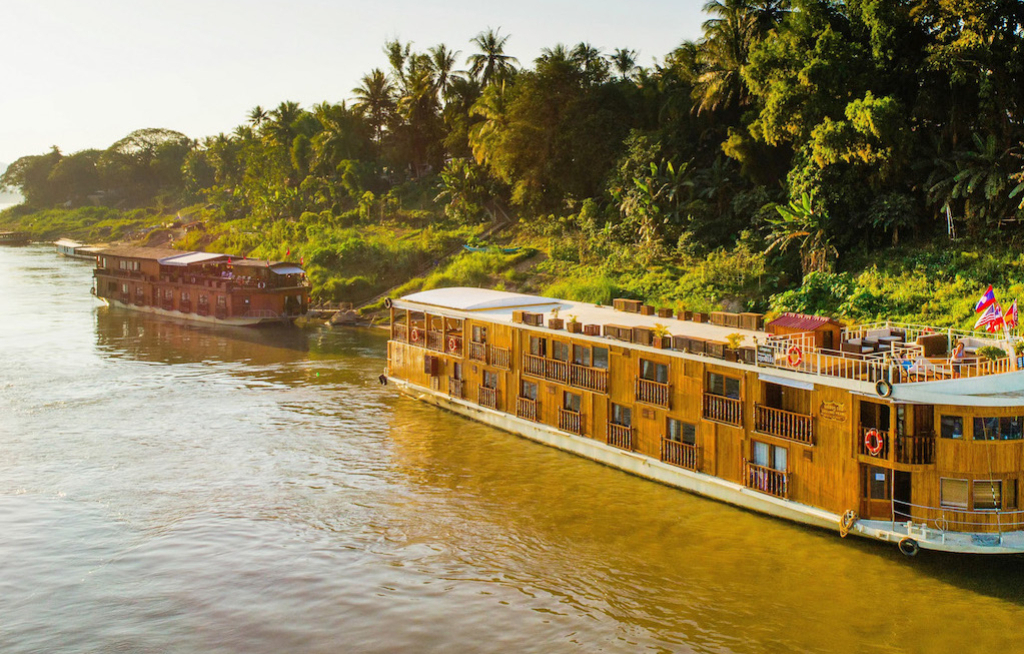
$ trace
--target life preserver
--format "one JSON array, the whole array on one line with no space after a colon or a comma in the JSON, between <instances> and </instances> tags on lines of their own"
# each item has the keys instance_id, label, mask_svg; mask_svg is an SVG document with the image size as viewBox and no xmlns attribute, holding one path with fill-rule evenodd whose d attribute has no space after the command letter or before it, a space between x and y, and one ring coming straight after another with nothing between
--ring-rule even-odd
<instances>
[{"instance_id":1,"label":"life preserver","mask_svg":"<svg viewBox=\"0 0 1024 654\"><path fill-rule=\"evenodd\" d=\"M876 382L875 389L877 394L881 397L885 398L889 397L892 393L892 385L886 380L883 379Z\"/></svg>"},{"instance_id":2,"label":"life preserver","mask_svg":"<svg viewBox=\"0 0 1024 654\"><path fill-rule=\"evenodd\" d=\"M260 289L264 289L266 285L264 281L263 283L262 281L258 283L257 286Z\"/></svg>"},{"instance_id":3,"label":"life preserver","mask_svg":"<svg viewBox=\"0 0 1024 654\"><path fill-rule=\"evenodd\" d=\"M865 432L864 439L864 445L868 452L873 456L877 456L881 453L884 446L884 440L876 429L872 428Z\"/></svg>"},{"instance_id":4,"label":"life preserver","mask_svg":"<svg viewBox=\"0 0 1024 654\"><path fill-rule=\"evenodd\" d=\"M900 552L909 557L913 557L916 556L920 548L916 540L906 537L899 541L898 546Z\"/></svg>"},{"instance_id":5,"label":"life preserver","mask_svg":"<svg viewBox=\"0 0 1024 654\"><path fill-rule=\"evenodd\" d=\"M798 367L802 362L802 352L801 348L793 344L787 351L787 361L791 367Z\"/></svg>"},{"instance_id":6,"label":"life preserver","mask_svg":"<svg viewBox=\"0 0 1024 654\"><path fill-rule=\"evenodd\" d=\"M456 352L458 348L458 344L456 339L454 336L449 338L448 343L448 348L450 352Z\"/></svg>"},{"instance_id":7,"label":"life preserver","mask_svg":"<svg viewBox=\"0 0 1024 654\"><path fill-rule=\"evenodd\" d=\"M393 304L391 298L385 298L383 304L386 309L388 309L392 308Z\"/></svg>"},{"instance_id":8,"label":"life preserver","mask_svg":"<svg viewBox=\"0 0 1024 654\"><path fill-rule=\"evenodd\" d=\"M412 327L410 337L412 342L418 342L419 338L419 331L416 327Z\"/></svg>"}]
</instances>

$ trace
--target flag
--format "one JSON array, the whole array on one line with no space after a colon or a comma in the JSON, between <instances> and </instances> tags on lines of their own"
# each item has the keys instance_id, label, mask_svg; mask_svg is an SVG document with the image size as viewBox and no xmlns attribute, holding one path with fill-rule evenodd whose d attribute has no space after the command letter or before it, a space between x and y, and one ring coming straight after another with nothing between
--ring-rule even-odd
<instances>
[{"instance_id":1,"label":"flag","mask_svg":"<svg viewBox=\"0 0 1024 654\"><path fill-rule=\"evenodd\" d=\"M975 330L984 328L986 331L995 332L1002 327L1004 320L1001 309L998 304L993 302L985 313L979 318L974 327Z\"/></svg>"},{"instance_id":2,"label":"flag","mask_svg":"<svg viewBox=\"0 0 1024 654\"><path fill-rule=\"evenodd\" d=\"M1017 300L1015 299L1006 313L1004 319L1006 328L1018 327L1018 315Z\"/></svg>"},{"instance_id":3,"label":"flag","mask_svg":"<svg viewBox=\"0 0 1024 654\"><path fill-rule=\"evenodd\" d=\"M286 252L286 256L290 256L290 247L289 247Z\"/></svg>"},{"instance_id":4,"label":"flag","mask_svg":"<svg viewBox=\"0 0 1024 654\"><path fill-rule=\"evenodd\" d=\"M995 303L995 298L993 288L990 284L986 291L981 297L975 307L976 314L985 310Z\"/></svg>"}]
</instances>

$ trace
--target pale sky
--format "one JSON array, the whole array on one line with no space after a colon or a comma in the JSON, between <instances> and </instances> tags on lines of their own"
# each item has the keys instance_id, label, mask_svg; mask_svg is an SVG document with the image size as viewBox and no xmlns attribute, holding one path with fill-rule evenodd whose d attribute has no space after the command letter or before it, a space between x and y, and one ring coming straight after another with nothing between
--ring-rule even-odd
<instances>
[{"instance_id":1,"label":"pale sky","mask_svg":"<svg viewBox=\"0 0 1024 654\"><path fill-rule=\"evenodd\" d=\"M704 0L528 0L460 2L431 0L385 0L376 3L345 0L163 0L0 0L0 162L9 163L26 154L40 154L57 144L64 153L106 147L137 128L168 127L195 138L227 132L245 121L248 111L257 104L269 109L288 99L307 107L324 100L336 102L348 99L363 74L376 67L388 68L382 44L396 37L420 50L441 43L462 51L460 66L475 49L468 40L490 26L511 35L505 51L529 66L543 47L586 41L608 53L622 46L639 51L638 63L649 65L685 40L699 38Z\"/></svg>"}]
</instances>

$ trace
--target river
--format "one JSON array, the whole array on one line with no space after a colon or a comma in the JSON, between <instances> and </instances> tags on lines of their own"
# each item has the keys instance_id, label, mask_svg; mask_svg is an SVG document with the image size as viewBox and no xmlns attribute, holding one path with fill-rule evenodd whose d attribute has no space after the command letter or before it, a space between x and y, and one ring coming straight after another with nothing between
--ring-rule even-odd
<instances>
[{"instance_id":1,"label":"river","mask_svg":"<svg viewBox=\"0 0 1024 654\"><path fill-rule=\"evenodd\" d=\"M0 653L130 652L321 653L464 652L1014 652L1024 637L1024 558L970 559L926 552L907 560L892 547L789 524L679 492L442 412L378 386L386 338L376 331L309 328L242 330L191 326L108 309L90 296L91 264L59 258L48 245L0 250Z\"/></svg>"}]
</instances>

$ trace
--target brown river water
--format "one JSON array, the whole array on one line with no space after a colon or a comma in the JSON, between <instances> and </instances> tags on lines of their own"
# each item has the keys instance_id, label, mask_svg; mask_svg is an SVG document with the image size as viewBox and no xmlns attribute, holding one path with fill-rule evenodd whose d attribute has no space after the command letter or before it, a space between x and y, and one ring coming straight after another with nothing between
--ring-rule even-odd
<instances>
[{"instance_id":1,"label":"brown river water","mask_svg":"<svg viewBox=\"0 0 1024 654\"><path fill-rule=\"evenodd\" d=\"M315 328L244 330L193 326L105 308L90 296L91 265L58 257L49 246L0 249L0 653L157 652L277 653L506 652L1012 652L1024 650L1024 558L978 559L926 553L907 560L894 548L760 516L642 480L432 408L378 386L386 338L376 331Z\"/></svg>"}]
</instances>

